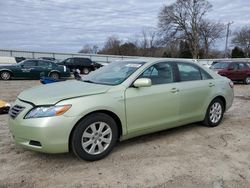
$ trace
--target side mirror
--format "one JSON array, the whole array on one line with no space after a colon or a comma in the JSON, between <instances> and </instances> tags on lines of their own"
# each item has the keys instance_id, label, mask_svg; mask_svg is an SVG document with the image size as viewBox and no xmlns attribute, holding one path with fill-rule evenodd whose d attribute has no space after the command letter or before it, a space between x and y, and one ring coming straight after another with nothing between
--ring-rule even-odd
<instances>
[{"instance_id":1,"label":"side mirror","mask_svg":"<svg viewBox=\"0 0 250 188\"><path fill-rule=\"evenodd\" d=\"M133 84L133 86L138 88L143 87L149 87L153 84L152 83L151 79L147 78L140 78L136 80L135 81Z\"/></svg>"}]
</instances>

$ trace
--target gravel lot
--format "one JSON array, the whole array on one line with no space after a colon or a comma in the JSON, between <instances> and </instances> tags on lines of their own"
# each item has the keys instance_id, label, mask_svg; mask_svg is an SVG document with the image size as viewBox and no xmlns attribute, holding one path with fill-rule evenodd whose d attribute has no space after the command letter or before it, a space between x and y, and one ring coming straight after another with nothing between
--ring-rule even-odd
<instances>
[{"instance_id":1,"label":"gravel lot","mask_svg":"<svg viewBox=\"0 0 250 188\"><path fill-rule=\"evenodd\" d=\"M189 125L137 138L119 143L112 153L104 159L96 162L92 162L80 161L70 154L65 154L53 155L38 153L26 150L14 145L8 127L8 119L7 115L0 115L0 187L64 187L168 187L203 188L210 187L218 188L225 187L250 188L250 86L242 85L235 85L235 100L233 106L225 115L224 121L219 127L213 128L208 128L198 124ZM39 84L39 81L0 81L0 99L13 102L18 94L23 90Z\"/></svg>"}]
</instances>

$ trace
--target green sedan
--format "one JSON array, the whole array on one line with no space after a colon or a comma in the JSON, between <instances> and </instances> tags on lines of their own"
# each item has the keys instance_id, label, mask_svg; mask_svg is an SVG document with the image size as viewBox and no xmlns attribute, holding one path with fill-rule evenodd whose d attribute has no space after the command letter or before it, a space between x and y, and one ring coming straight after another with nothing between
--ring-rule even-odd
<instances>
[{"instance_id":1,"label":"green sedan","mask_svg":"<svg viewBox=\"0 0 250 188\"><path fill-rule=\"evenodd\" d=\"M138 136L195 122L202 122L210 127L214 127L220 124L222 120L224 112L228 110L231 106L234 98L233 84L230 80L215 73L194 63L187 61L159 59L140 59L136 60L116 62L109 65L105 66L90 74L80 81L68 81L60 83L56 83L38 87L24 91L18 97L9 113L9 122L10 130L16 143L26 148L40 152L53 153L61 153L71 151L79 158L92 161L101 159L110 153L117 142L123 140Z\"/></svg>"},{"instance_id":2,"label":"green sedan","mask_svg":"<svg viewBox=\"0 0 250 188\"><path fill-rule=\"evenodd\" d=\"M47 76L51 77L55 79L58 79L62 77L70 77L70 70L68 69L64 66L57 65L57 64L51 61L43 60L29 59L31 60L25 60L17 64L9 65L1 65L0 68L0 77L2 80L17 79L38 79L42 76Z\"/></svg>"}]
</instances>

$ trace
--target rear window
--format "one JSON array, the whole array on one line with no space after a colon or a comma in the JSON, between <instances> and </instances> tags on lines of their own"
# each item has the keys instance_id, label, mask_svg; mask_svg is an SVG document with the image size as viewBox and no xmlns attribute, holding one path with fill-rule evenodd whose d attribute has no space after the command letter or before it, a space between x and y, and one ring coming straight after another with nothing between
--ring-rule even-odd
<instances>
[{"instance_id":1,"label":"rear window","mask_svg":"<svg viewBox=\"0 0 250 188\"><path fill-rule=\"evenodd\" d=\"M223 62L218 63L215 64L210 68L215 69L224 69L228 67L229 63Z\"/></svg>"}]
</instances>

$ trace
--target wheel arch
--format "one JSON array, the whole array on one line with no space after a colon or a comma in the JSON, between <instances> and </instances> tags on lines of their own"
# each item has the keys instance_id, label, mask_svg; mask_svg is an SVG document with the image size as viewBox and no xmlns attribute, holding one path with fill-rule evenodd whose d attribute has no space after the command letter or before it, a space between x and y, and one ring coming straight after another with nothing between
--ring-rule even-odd
<instances>
[{"instance_id":1,"label":"wheel arch","mask_svg":"<svg viewBox=\"0 0 250 188\"><path fill-rule=\"evenodd\" d=\"M88 116L96 113L101 113L109 115L112 119L113 118L117 125L118 131L118 141L119 139L122 135L123 133L122 128L122 124L120 118L119 119L118 115L111 111L107 110L95 110L97 111L93 111L85 115L77 121L77 122L73 127L71 131L68 139L68 143L69 151L71 151L71 142L73 133L76 128L78 123Z\"/></svg>"},{"instance_id":2,"label":"wheel arch","mask_svg":"<svg viewBox=\"0 0 250 188\"><path fill-rule=\"evenodd\" d=\"M56 70L51 70L48 75L50 76L50 74L55 73L59 74L60 77L61 75L60 71Z\"/></svg>"},{"instance_id":3,"label":"wheel arch","mask_svg":"<svg viewBox=\"0 0 250 188\"><path fill-rule=\"evenodd\" d=\"M223 111L225 111L227 103L226 104L226 100L224 96L220 95L217 95L219 96L214 97L212 101L216 99L220 99L223 103Z\"/></svg>"},{"instance_id":4,"label":"wheel arch","mask_svg":"<svg viewBox=\"0 0 250 188\"><path fill-rule=\"evenodd\" d=\"M8 72L12 75L10 76L14 76L14 74L12 70L8 69L0 69L0 73L4 71Z\"/></svg>"}]
</instances>

